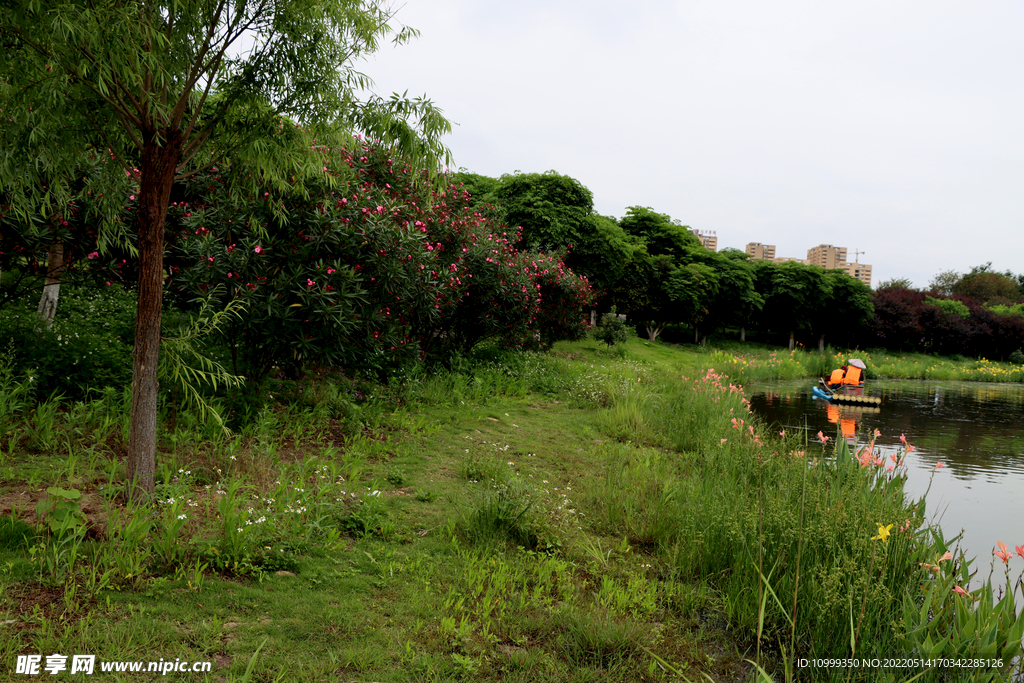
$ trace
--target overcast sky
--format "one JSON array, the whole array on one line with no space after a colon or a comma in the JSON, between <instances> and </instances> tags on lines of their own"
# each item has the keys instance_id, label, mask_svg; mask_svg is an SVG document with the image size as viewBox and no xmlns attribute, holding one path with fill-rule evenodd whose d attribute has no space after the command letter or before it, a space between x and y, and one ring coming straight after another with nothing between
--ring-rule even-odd
<instances>
[{"instance_id":1,"label":"overcast sky","mask_svg":"<svg viewBox=\"0 0 1024 683\"><path fill-rule=\"evenodd\" d=\"M404 47L386 47L361 65L383 96L395 91L430 97L456 126L447 140L458 166L485 175L553 170L574 177L593 192L597 212L620 218L631 205L648 206L696 229L717 232L720 249L758 242L777 245L777 255L805 258L808 248L824 243L861 250L860 262L873 264L873 283L904 276L921 288L940 270L964 271L990 260L996 270L1024 271L1024 44L1024 4L1018 2L778 1L774 2L557 0L539 1L397 0L397 21L421 30L421 37Z\"/></svg>"}]
</instances>

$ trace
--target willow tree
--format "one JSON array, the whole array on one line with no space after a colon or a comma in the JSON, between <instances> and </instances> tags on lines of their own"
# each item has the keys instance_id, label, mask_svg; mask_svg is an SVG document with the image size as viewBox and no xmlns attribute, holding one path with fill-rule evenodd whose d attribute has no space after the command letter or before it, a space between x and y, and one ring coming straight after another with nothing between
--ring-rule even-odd
<instances>
[{"instance_id":1,"label":"willow tree","mask_svg":"<svg viewBox=\"0 0 1024 683\"><path fill-rule=\"evenodd\" d=\"M342 144L356 130L397 147L430 169L449 154L438 138L451 128L429 100L402 97L358 99L356 94L373 86L354 64L388 38L399 44L416 35L410 28L392 29L390 9L372 0L0 0L1 64L0 106L8 123L26 132L23 143L0 148L0 193L27 218L51 198L43 188L22 181L22 170L45 159L50 177L72 174L78 158L89 150L105 150L137 183L137 191L122 200L131 209L138 262L138 299L133 364L133 386L127 474L132 495L152 493L154 484L160 329L163 288L164 225L173 181L224 159L242 160L264 180L288 186L315 172L313 157L296 144L283 144L285 117L302 125L318 144Z\"/></svg>"}]
</instances>

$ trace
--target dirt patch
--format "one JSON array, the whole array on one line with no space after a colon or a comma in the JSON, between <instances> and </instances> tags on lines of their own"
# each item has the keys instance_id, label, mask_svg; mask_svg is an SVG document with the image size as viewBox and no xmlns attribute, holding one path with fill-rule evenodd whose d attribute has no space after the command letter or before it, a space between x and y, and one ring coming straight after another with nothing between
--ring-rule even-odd
<instances>
[{"instance_id":1,"label":"dirt patch","mask_svg":"<svg viewBox=\"0 0 1024 683\"><path fill-rule=\"evenodd\" d=\"M45 490L32 491L27 489L19 492L13 492L0 496L0 514L5 514L20 520L34 527L38 527L42 521L37 513L37 504L48 495ZM86 517L86 538L103 539L107 537L108 523L107 517L102 501L102 494L97 490L84 490L80 502L80 508Z\"/></svg>"}]
</instances>

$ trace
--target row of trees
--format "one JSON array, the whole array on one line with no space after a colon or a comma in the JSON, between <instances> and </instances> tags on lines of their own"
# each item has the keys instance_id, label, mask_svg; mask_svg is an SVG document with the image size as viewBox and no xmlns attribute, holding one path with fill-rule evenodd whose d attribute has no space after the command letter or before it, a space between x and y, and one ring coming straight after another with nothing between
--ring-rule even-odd
<instances>
[{"instance_id":1,"label":"row of trees","mask_svg":"<svg viewBox=\"0 0 1024 683\"><path fill-rule=\"evenodd\" d=\"M1006 358L1024 346L1024 274L996 273L988 263L966 273L940 272L925 292L914 291L908 281L883 282L875 292L843 272L796 263L753 260L731 248L717 253L703 248L687 226L649 208L631 206L620 220L596 214L591 193L576 180L552 171L541 174L514 173L497 179L463 172L457 176L480 211L492 213L522 228L523 242L549 250L567 252L566 263L591 279L601 311L615 305L654 340L668 327L688 327L696 341L716 331L737 330L743 339L747 330L794 345L797 339L823 347L826 340L841 344Z\"/></svg>"},{"instance_id":2,"label":"row of trees","mask_svg":"<svg viewBox=\"0 0 1024 683\"><path fill-rule=\"evenodd\" d=\"M670 325L692 328L695 341L721 329L756 329L787 337L792 346L798 334L811 335L822 346L827 337L848 342L871 314L871 289L842 272L791 262L751 261L746 254L730 248L717 253L704 248L688 226L646 207L632 206L620 220L594 213L592 194L575 179L551 171L543 174L511 174L497 179L466 173L458 174L480 211L490 211L513 225L522 226L523 242L548 250L567 251L565 261L576 271L587 276L596 289L598 307L605 311L613 305L643 327L652 342Z\"/></svg>"},{"instance_id":3,"label":"row of trees","mask_svg":"<svg viewBox=\"0 0 1024 683\"><path fill-rule=\"evenodd\" d=\"M975 267L965 274L946 271L938 274L925 290L914 289L908 280L895 280L882 283L874 294L875 314L865 328L860 343L897 350L915 350L946 354L976 355L994 359L1007 359L1024 347L1024 275L992 272L990 263Z\"/></svg>"}]
</instances>

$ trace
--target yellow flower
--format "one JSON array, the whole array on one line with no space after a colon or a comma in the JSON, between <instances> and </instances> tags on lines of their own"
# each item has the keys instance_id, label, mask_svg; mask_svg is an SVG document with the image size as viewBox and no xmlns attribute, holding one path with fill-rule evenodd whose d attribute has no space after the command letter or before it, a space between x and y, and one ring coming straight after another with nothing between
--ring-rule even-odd
<instances>
[{"instance_id":1,"label":"yellow flower","mask_svg":"<svg viewBox=\"0 0 1024 683\"><path fill-rule=\"evenodd\" d=\"M884 526L880 523L876 523L878 528L878 535L871 537L871 540L881 540L887 543L888 538L893 524L891 524Z\"/></svg>"}]
</instances>

